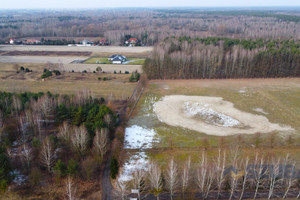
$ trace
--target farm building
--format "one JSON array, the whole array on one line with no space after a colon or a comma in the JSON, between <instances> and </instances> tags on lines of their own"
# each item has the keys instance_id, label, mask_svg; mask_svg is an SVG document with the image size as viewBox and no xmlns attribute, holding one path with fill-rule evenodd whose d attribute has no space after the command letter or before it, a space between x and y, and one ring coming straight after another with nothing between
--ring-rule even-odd
<instances>
[{"instance_id":1,"label":"farm building","mask_svg":"<svg viewBox=\"0 0 300 200\"><path fill-rule=\"evenodd\" d=\"M24 43L27 44L39 44L42 42L40 40L32 39L27 39L27 41L26 39Z\"/></svg>"},{"instance_id":2,"label":"farm building","mask_svg":"<svg viewBox=\"0 0 300 200\"><path fill-rule=\"evenodd\" d=\"M10 39L9 42L9 44L13 45L15 42L15 40L14 39Z\"/></svg>"},{"instance_id":3,"label":"farm building","mask_svg":"<svg viewBox=\"0 0 300 200\"><path fill-rule=\"evenodd\" d=\"M138 39L136 38L131 38L126 41L125 42L126 45L130 46L134 46L138 43Z\"/></svg>"}]
</instances>

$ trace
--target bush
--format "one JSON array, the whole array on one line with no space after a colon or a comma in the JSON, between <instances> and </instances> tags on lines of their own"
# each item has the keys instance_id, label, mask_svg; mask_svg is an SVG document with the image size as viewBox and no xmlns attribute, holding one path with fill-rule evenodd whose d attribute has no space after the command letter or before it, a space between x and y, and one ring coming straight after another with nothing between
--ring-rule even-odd
<instances>
[{"instance_id":1,"label":"bush","mask_svg":"<svg viewBox=\"0 0 300 200\"><path fill-rule=\"evenodd\" d=\"M105 77L104 76L103 81L106 81L108 79Z\"/></svg>"},{"instance_id":2,"label":"bush","mask_svg":"<svg viewBox=\"0 0 300 200\"><path fill-rule=\"evenodd\" d=\"M125 71L125 74L129 74L129 72L127 71Z\"/></svg>"},{"instance_id":3,"label":"bush","mask_svg":"<svg viewBox=\"0 0 300 200\"><path fill-rule=\"evenodd\" d=\"M98 76L98 80L101 80L103 78L99 77Z\"/></svg>"},{"instance_id":4,"label":"bush","mask_svg":"<svg viewBox=\"0 0 300 200\"><path fill-rule=\"evenodd\" d=\"M135 82L139 81L140 77L140 74L136 71L137 72L133 72L129 79L129 82Z\"/></svg>"},{"instance_id":5,"label":"bush","mask_svg":"<svg viewBox=\"0 0 300 200\"><path fill-rule=\"evenodd\" d=\"M67 172L69 175L74 176L78 173L79 169L79 166L77 162L73 159L72 159L68 161Z\"/></svg>"},{"instance_id":6,"label":"bush","mask_svg":"<svg viewBox=\"0 0 300 200\"><path fill-rule=\"evenodd\" d=\"M25 69L22 65L20 68L20 71L24 71Z\"/></svg>"},{"instance_id":7,"label":"bush","mask_svg":"<svg viewBox=\"0 0 300 200\"><path fill-rule=\"evenodd\" d=\"M83 70L82 73L87 73L87 70Z\"/></svg>"},{"instance_id":8,"label":"bush","mask_svg":"<svg viewBox=\"0 0 300 200\"><path fill-rule=\"evenodd\" d=\"M119 164L116 158L113 156L110 163L111 177L113 179L115 179L118 173L119 169Z\"/></svg>"},{"instance_id":9,"label":"bush","mask_svg":"<svg viewBox=\"0 0 300 200\"><path fill-rule=\"evenodd\" d=\"M44 69L44 72L41 77L42 79L52 76L52 72L48 70L45 71Z\"/></svg>"},{"instance_id":10,"label":"bush","mask_svg":"<svg viewBox=\"0 0 300 200\"><path fill-rule=\"evenodd\" d=\"M56 74L54 75L61 75L61 72L58 70L56 70L52 71Z\"/></svg>"},{"instance_id":11,"label":"bush","mask_svg":"<svg viewBox=\"0 0 300 200\"><path fill-rule=\"evenodd\" d=\"M114 72L115 75L117 73L115 69Z\"/></svg>"},{"instance_id":12,"label":"bush","mask_svg":"<svg viewBox=\"0 0 300 200\"><path fill-rule=\"evenodd\" d=\"M63 177L67 175L67 169L65 164L60 160L59 159L54 167L54 170L55 174L59 177Z\"/></svg>"},{"instance_id":13,"label":"bush","mask_svg":"<svg viewBox=\"0 0 300 200\"><path fill-rule=\"evenodd\" d=\"M6 151L4 147L0 146L0 179L1 189L5 189L10 180L10 173L12 170L9 158L6 154Z\"/></svg>"}]
</instances>

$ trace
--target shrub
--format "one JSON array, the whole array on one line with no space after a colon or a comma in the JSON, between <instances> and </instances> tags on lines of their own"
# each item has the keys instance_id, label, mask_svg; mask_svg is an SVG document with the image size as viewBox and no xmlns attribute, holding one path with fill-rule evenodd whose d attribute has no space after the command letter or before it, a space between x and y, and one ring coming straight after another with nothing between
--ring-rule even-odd
<instances>
[{"instance_id":1,"label":"shrub","mask_svg":"<svg viewBox=\"0 0 300 200\"><path fill-rule=\"evenodd\" d=\"M119 169L119 165L117 159L113 156L110 163L111 177L113 179L115 179L118 173Z\"/></svg>"},{"instance_id":2,"label":"shrub","mask_svg":"<svg viewBox=\"0 0 300 200\"><path fill-rule=\"evenodd\" d=\"M114 72L115 75L117 73L115 69Z\"/></svg>"},{"instance_id":3,"label":"shrub","mask_svg":"<svg viewBox=\"0 0 300 200\"><path fill-rule=\"evenodd\" d=\"M104 76L103 81L106 81L108 79L105 77Z\"/></svg>"},{"instance_id":4,"label":"shrub","mask_svg":"<svg viewBox=\"0 0 300 200\"><path fill-rule=\"evenodd\" d=\"M79 169L79 166L77 162L73 159L72 159L68 161L67 172L69 175L74 176L78 173Z\"/></svg>"},{"instance_id":5,"label":"shrub","mask_svg":"<svg viewBox=\"0 0 300 200\"><path fill-rule=\"evenodd\" d=\"M54 75L61 75L61 72L58 70L56 70L52 71L56 74Z\"/></svg>"},{"instance_id":6,"label":"shrub","mask_svg":"<svg viewBox=\"0 0 300 200\"><path fill-rule=\"evenodd\" d=\"M99 77L98 76L98 80L101 80L103 78Z\"/></svg>"},{"instance_id":7,"label":"shrub","mask_svg":"<svg viewBox=\"0 0 300 200\"><path fill-rule=\"evenodd\" d=\"M82 73L87 73L87 70L83 70Z\"/></svg>"},{"instance_id":8,"label":"shrub","mask_svg":"<svg viewBox=\"0 0 300 200\"><path fill-rule=\"evenodd\" d=\"M137 72L133 72L129 79L129 82L135 82L139 81L140 77L140 74L136 71Z\"/></svg>"},{"instance_id":9,"label":"shrub","mask_svg":"<svg viewBox=\"0 0 300 200\"><path fill-rule=\"evenodd\" d=\"M20 71L24 71L25 69L22 65L20 68Z\"/></svg>"},{"instance_id":10,"label":"shrub","mask_svg":"<svg viewBox=\"0 0 300 200\"><path fill-rule=\"evenodd\" d=\"M54 167L54 170L55 174L59 177L63 177L67 175L67 169L65 164L60 160L59 159Z\"/></svg>"},{"instance_id":11,"label":"shrub","mask_svg":"<svg viewBox=\"0 0 300 200\"><path fill-rule=\"evenodd\" d=\"M125 71L125 74L129 74L129 72L127 71Z\"/></svg>"},{"instance_id":12,"label":"shrub","mask_svg":"<svg viewBox=\"0 0 300 200\"><path fill-rule=\"evenodd\" d=\"M48 70L45 71L44 69L44 72L41 77L42 79L52 76L52 72Z\"/></svg>"}]
</instances>

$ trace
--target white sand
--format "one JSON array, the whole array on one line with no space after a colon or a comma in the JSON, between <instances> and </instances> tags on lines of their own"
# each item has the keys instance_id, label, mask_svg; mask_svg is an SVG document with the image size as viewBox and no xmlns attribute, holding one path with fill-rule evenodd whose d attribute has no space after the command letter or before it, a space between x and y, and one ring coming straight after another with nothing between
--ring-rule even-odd
<instances>
[{"instance_id":1,"label":"white sand","mask_svg":"<svg viewBox=\"0 0 300 200\"><path fill-rule=\"evenodd\" d=\"M234 106L231 102L225 101L220 97L192 96L176 95L164 96L161 100L154 104L154 111L159 119L160 121L172 126L179 126L211 135L224 136L238 134L254 134L258 132L262 133L266 133L274 131L294 131L291 127L278 125L280 124L270 123L266 116L256 115L238 110Z\"/></svg>"}]
</instances>

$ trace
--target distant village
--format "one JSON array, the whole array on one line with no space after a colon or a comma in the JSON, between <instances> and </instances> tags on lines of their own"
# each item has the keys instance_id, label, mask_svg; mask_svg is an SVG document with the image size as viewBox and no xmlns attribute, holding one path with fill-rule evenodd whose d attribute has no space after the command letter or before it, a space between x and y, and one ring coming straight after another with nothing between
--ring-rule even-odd
<instances>
[{"instance_id":1,"label":"distant village","mask_svg":"<svg viewBox=\"0 0 300 200\"><path fill-rule=\"evenodd\" d=\"M4 42L4 44L11 45L59 45L78 46L107 46L111 44L104 38L100 39L96 41L90 41L86 39L82 40L83 41L75 42L74 40L58 39L54 40L48 39L41 38L43 39L24 39L20 40L11 38L7 41ZM139 38L129 38L124 41L123 46L133 47L134 46L142 46L142 43L137 39Z\"/></svg>"}]
</instances>

